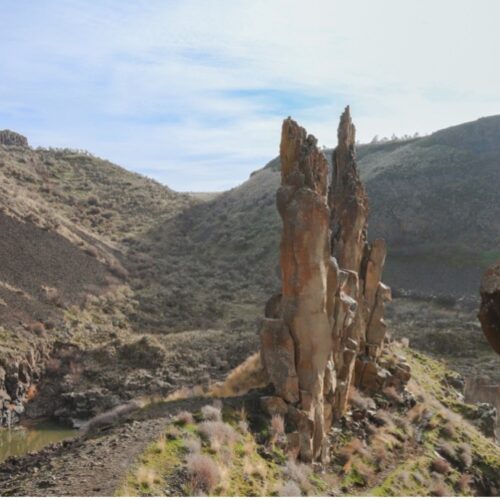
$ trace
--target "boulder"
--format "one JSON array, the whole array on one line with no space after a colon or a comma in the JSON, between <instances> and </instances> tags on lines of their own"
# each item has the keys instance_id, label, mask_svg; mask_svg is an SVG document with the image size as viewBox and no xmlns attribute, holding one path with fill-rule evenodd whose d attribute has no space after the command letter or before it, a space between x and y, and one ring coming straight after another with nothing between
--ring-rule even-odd
<instances>
[{"instance_id":1,"label":"boulder","mask_svg":"<svg viewBox=\"0 0 500 500\"><path fill-rule=\"evenodd\" d=\"M480 310L478 315L484 334L492 348L500 355L500 261L498 261L486 271L482 279L480 290L481 300Z\"/></svg>"}]
</instances>

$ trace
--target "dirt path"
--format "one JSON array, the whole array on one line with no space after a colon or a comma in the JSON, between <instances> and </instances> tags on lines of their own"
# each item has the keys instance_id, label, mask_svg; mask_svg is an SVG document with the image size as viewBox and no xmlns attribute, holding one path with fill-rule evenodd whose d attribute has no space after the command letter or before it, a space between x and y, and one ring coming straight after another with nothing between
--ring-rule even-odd
<instances>
[{"instance_id":1,"label":"dirt path","mask_svg":"<svg viewBox=\"0 0 500 500\"><path fill-rule=\"evenodd\" d=\"M123 423L96 437L81 437L51 445L36 453L20 458L12 458L0 465L0 496L112 496L137 457L149 443L160 435L170 418L183 408L194 412L206 403L206 399L197 399L153 405L151 409L139 413L136 420Z\"/></svg>"}]
</instances>

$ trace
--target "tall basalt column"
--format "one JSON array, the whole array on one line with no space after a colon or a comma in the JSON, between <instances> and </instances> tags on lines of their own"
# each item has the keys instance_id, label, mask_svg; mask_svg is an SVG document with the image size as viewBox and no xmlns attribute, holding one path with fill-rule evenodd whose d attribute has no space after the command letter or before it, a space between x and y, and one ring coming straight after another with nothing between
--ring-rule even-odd
<instances>
[{"instance_id":1,"label":"tall basalt column","mask_svg":"<svg viewBox=\"0 0 500 500\"><path fill-rule=\"evenodd\" d=\"M328 189L328 164L323 154L317 147L316 139L288 117L283 124L280 149L281 169L281 185L277 193L277 205L283 225L280 253L282 292L271 297L266 306L266 316L260 329L262 362L274 387L276 396L263 398L263 407L270 413L285 410L288 427L296 429L288 435L290 448L297 450L302 460L308 461L327 458L326 436L333 420L339 419L347 410L349 391L355 381L366 387L382 388L388 380L399 383L397 377L378 366L376 362L382 350L385 335L384 302L390 298L390 289L380 282L386 251L384 242L376 239L370 246L366 236L368 205L366 194L357 171L355 157L355 130L347 107L341 118L338 134L338 145L334 153L332 183ZM400 371L405 381L410 374L405 365Z\"/></svg>"},{"instance_id":2,"label":"tall basalt column","mask_svg":"<svg viewBox=\"0 0 500 500\"><path fill-rule=\"evenodd\" d=\"M347 106L341 117L338 129L338 144L333 153L333 166L332 181L329 192L329 204L331 212L332 246L332 251L338 262L340 268L354 271L359 273L366 245L366 232L368 212L368 201L364 187L358 175L355 158L355 127L352 122L350 114L350 108Z\"/></svg>"},{"instance_id":3,"label":"tall basalt column","mask_svg":"<svg viewBox=\"0 0 500 500\"><path fill-rule=\"evenodd\" d=\"M328 163L317 147L317 140L291 119L286 119L283 125L280 152L282 163L282 183L277 194L277 206L283 222L283 230L280 251L282 278L282 317L295 343L296 368L298 379L299 398L298 411L292 414L300 431L300 450L302 458L309 460L316 458L320 455L324 431L323 387L325 370L332 348L331 328L328 313L328 277L330 270L329 231L329 210L327 204Z\"/></svg>"}]
</instances>

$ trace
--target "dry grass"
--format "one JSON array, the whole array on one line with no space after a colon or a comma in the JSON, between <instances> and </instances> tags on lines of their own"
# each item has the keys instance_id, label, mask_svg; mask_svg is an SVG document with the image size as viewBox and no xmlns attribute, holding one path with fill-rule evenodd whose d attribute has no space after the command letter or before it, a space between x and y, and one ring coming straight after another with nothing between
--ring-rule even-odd
<instances>
[{"instance_id":1,"label":"dry grass","mask_svg":"<svg viewBox=\"0 0 500 500\"><path fill-rule=\"evenodd\" d=\"M271 424L270 428L271 432L271 438L272 442L276 442L280 438L284 436L285 432L285 425L283 416L279 415L273 415L271 419Z\"/></svg>"},{"instance_id":2,"label":"dry grass","mask_svg":"<svg viewBox=\"0 0 500 500\"><path fill-rule=\"evenodd\" d=\"M186 461L190 488L193 494L206 493L212 492L219 483L221 479L219 467L215 461L211 457L197 453L188 456Z\"/></svg>"},{"instance_id":3,"label":"dry grass","mask_svg":"<svg viewBox=\"0 0 500 500\"><path fill-rule=\"evenodd\" d=\"M261 362L260 353L255 353L248 357L246 360L231 371L224 382L215 384L210 389L210 394L217 397L227 397L241 395L246 393L252 389L263 387L268 384L268 378L263 367Z\"/></svg>"},{"instance_id":4,"label":"dry grass","mask_svg":"<svg viewBox=\"0 0 500 500\"><path fill-rule=\"evenodd\" d=\"M196 385L192 387L182 387L168 395L168 396L163 400L167 402L193 398L202 396L206 395L206 390L200 385Z\"/></svg>"},{"instance_id":5,"label":"dry grass","mask_svg":"<svg viewBox=\"0 0 500 500\"><path fill-rule=\"evenodd\" d=\"M136 479L138 484L144 488L152 488L154 484L160 482L156 471L150 467L145 465L141 465L137 470L136 475Z\"/></svg>"}]
</instances>

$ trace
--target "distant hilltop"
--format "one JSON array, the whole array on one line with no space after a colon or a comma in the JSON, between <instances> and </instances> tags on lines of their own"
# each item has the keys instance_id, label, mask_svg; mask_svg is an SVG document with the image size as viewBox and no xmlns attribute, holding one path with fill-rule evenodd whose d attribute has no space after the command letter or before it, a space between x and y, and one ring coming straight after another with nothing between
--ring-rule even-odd
<instances>
[{"instance_id":1,"label":"distant hilltop","mask_svg":"<svg viewBox=\"0 0 500 500\"><path fill-rule=\"evenodd\" d=\"M16 132L6 129L0 131L0 145L10 146L29 147L28 141L26 137Z\"/></svg>"}]
</instances>

